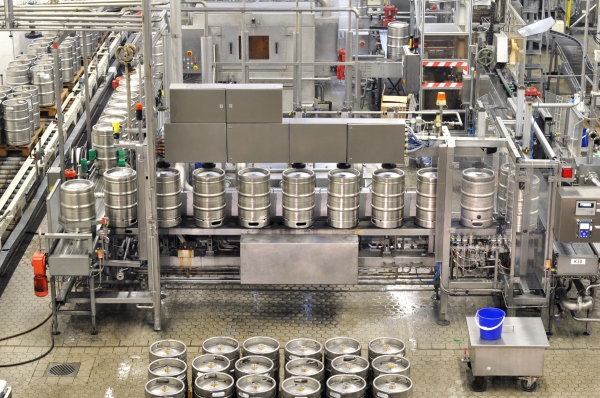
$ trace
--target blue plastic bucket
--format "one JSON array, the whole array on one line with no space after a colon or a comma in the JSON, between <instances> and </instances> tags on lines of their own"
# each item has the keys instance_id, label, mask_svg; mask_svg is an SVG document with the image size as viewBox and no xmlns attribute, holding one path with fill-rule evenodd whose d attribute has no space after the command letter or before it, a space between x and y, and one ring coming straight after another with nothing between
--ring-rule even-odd
<instances>
[{"instance_id":1,"label":"blue plastic bucket","mask_svg":"<svg viewBox=\"0 0 600 398\"><path fill-rule=\"evenodd\" d=\"M500 338L502 333L502 327L505 316L505 311L495 308L482 308L477 311L476 318L476 322L480 330L480 338L487 340L496 340Z\"/></svg>"}]
</instances>

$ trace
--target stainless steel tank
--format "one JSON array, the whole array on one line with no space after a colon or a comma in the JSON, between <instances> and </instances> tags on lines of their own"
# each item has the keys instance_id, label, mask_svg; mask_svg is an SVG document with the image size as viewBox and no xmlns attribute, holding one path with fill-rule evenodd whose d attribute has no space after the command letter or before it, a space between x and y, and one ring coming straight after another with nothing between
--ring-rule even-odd
<instances>
[{"instance_id":1,"label":"stainless steel tank","mask_svg":"<svg viewBox=\"0 0 600 398\"><path fill-rule=\"evenodd\" d=\"M237 380L236 387L237 396L244 398L273 398L277 396L276 380L271 377L262 375L248 375Z\"/></svg>"},{"instance_id":2,"label":"stainless steel tank","mask_svg":"<svg viewBox=\"0 0 600 398\"><path fill-rule=\"evenodd\" d=\"M59 47L60 68L61 78L63 82L72 82L75 75L73 65L73 57L74 59L73 50L73 46L71 42L64 42L63 40Z\"/></svg>"},{"instance_id":3,"label":"stainless steel tank","mask_svg":"<svg viewBox=\"0 0 600 398\"><path fill-rule=\"evenodd\" d=\"M150 345L149 350L149 362L152 362L158 359L167 358L176 358L186 362L187 358L187 346L183 342L176 340L159 340Z\"/></svg>"},{"instance_id":4,"label":"stainless steel tank","mask_svg":"<svg viewBox=\"0 0 600 398\"><path fill-rule=\"evenodd\" d=\"M413 396L413 384L410 378L402 375L382 375L373 380L371 391L371 395L374 397L401 398L409 398Z\"/></svg>"},{"instance_id":5,"label":"stainless steel tank","mask_svg":"<svg viewBox=\"0 0 600 398\"><path fill-rule=\"evenodd\" d=\"M506 219L520 232L524 229L530 230L536 228L539 211L539 193L540 179L534 174L529 190L525 190L517 189L517 212L514 211L513 203L515 180L514 172L508 177L507 200L507 212ZM525 200L529 201L530 216L528 225L523 225L523 211Z\"/></svg>"},{"instance_id":6,"label":"stainless steel tank","mask_svg":"<svg viewBox=\"0 0 600 398\"><path fill-rule=\"evenodd\" d=\"M305 169L287 169L282 174L282 204L284 224L291 228L307 228L311 227L314 221L315 195L315 174L313 170Z\"/></svg>"},{"instance_id":7,"label":"stainless steel tank","mask_svg":"<svg viewBox=\"0 0 600 398\"><path fill-rule=\"evenodd\" d=\"M411 365L409 360L405 357L401 355L384 355L373 359L371 363L372 363L373 376L375 378L383 374L398 374L410 377L410 371Z\"/></svg>"},{"instance_id":8,"label":"stainless steel tank","mask_svg":"<svg viewBox=\"0 0 600 398\"><path fill-rule=\"evenodd\" d=\"M302 377L293 377L284 380L281 384L280 398L319 398L321 395L322 387L320 382L314 379Z\"/></svg>"},{"instance_id":9,"label":"stainless steel tank","mask_svg":"<svg viewBox=\"0 0 600 398\"><path fill-rule=\"evenodd\" d=\"M145 386L145 398L157 398L161 397L176 398L185 398L187 395L184 383L180 379L169 377L162 377L148 381Z\"/></svg>"},{"instance_id":10,"label":"stainless steel tank","mask_svg":"<svg viewBox=\"0 0 600 398\"><path fill-rule=\"evenodd\" d=\"M399 355L404 356L406 351L405 343L401 340L396 338L390 337L381 337L373 339L369 342L368 349L368 357L370 361L380 356L387 355Z\"/></svg>"},{"instance_id":11,"label":"stainless steel tank","mask_svg":"<svg viewBox=\"0 0 600 398\"><path fill-rule=\"evenodd\" d=\"M239 224L247 228L261 228L270 224L270 208L271 204L270 197L270 171L260 168L246 168L238 172L238 216Z\"/></svg>"},{"instance_id":12,"label":"stainless steel tank","mask_svg":"<svg viewBox=\"0 0 600 398\"><path fill-rule=\"evenodd\" d=\"M230 360L223 355L213 354L203 354L193 359L191 366L192 368L192 380L196 380L199 375L211 373L215 373L219 372L229 374L232 369L232 364Z\"/></svg>"},{"instance_id":13,"label":"stainless steel tank","mask_svg":"<svg viewBox=\"0 0 600 398\"><path fill-rule=\"evenodd\" d=\"M437 180L438 177L437 168L424 168L417 171L416 204L416 224L424 228L434 228L436 219Z\"/></svg>"},{"instance_id":14,"label":"stainless steel tank","mask_svg":"<svg viewBox=\"0 0 600 398\"><path fill-rule=\"evenodd\" d=\"M193 202L195 223L198 227L205 228L216 228L222 225L226 214L226 200L225 195L226 191L225 178L225 172L220 168L208 169L201 168L194 170L192 178L193 180Z\"/></svg>"},{"instance_id":15,"label":"stainless steel tank","mask_svg":"<svg viewBox=\"0 0 600 398\"><path fill-rule=\"evenodd\" d=\"M510 171L508 163L501 165L499 176L498 189L497 210L499 214L506 214L507 200L508 178Z\"/></svg>"},{"instance_id":16,"label":"stainless steel tank","mask_svg":"<svg viewBox=\"0 0 600 398\"><path fill-rule=\"evenodd\" d=\"M108 124L95 124L92 129L92 148L97 151L95 163L99 172L103 172L109 169L115 168L118 164L118 158L114 140L114 131L112 125Z\"/></svg>"},{"instance_id":17,"label":"stainless steel tank","mask_svg":"<svg viewBox=\"0 0 600 398\"><path fill-rule=\"evenodd\" d=\"M59 197L60 201L60 215L58 219L60 225L64 228L65 232L72 233L87 233L92 232L93 228L91 225L86 227L78 224L90 222L96 219L94 188L94 184L91 180L75 179L66 181L60 185Z\"/></svg>"},{"instance_id":18,"label":"stainless steel tank","mask_svg":"<svg viewBox=\"0 0 600 398\"><path fill-rule=\"evenodd\" d=\"M409 40L410 36L409 31L409 24L405 22L397 21L388 24L387 58L397 60L402 58L403 54L403 46L409 44Z\"/></svg>"},{"instance_id":19,"label":"stainless steel tank","mask_svg":"<svg viewBox=\"0 0 600 398\"><path fill-rule=\"evenodd\" d=\"M332 375L336 375L345 374L350 375L359 376L366 380L369 380L370 374L370 365L368 360L358 355L342 355L332 360L331 367L331 371Z\"/></svg>"},{"instance_id":20,"label":"stainless steel tank","mask_svg":"<svg viewBox=\"0 0 600 398\"><path fill-rule=\"evenodd\" d=\"M187 364L182 360L175 358L162 358L151 362L148 366L148 380L150 380L162 377L171 377L179 379L184 383L186 394L189 388L187 376Z\"/></svg>"},{"instance_id":21,"label":"stainless steel tank","mask_svg":"<svg viewBox=\"0 0 600 398\"><path fill-rule=\"evenodd\" d=\"M29 85L31 77L30 74L30 69L26 66L8 66L5 71L5 84L14 87L22 85Z\"/></svg>"},{"instance_id":22,"label":"stainless steel tank","mask_svg":"<svg viewBox=\"0 0 600 398\"><path fill-rule=\"evenodd\" d=\"M30 103L24 99L8 99L3 102L5 132L7 144L16 146L29 144L31 140L31 114L29 105Z\"/></svg>"},{"instance_id":23,"label":"stainless steel tank","mask_svg":"<svg viewBox=\"0 0 600 398\"><path fill-rule=\"evenodd\" d=\"M229 398L235 396L235 382L233 377L225 373L214 372L216 373L203 374L194 379L194 398L213 398L217 397L222 398Z\"/></svg>"},{"instance_id":24,"label":"stainless steel tank","mask_svg":"<svg viewBox=\"0 0 600 398\"><path fill-rule=\"evenodd\" d=\"M324 364L327 378L331 374L331 362L337 357L345 355L360 355L362 346L358 340L346 337L335 337L326 341L324 346L325 348L325 360Z\"/></svg>"},{"instance_id":25,"label":"stainless steel tank","mask_svg":"<svg viewBox=\"0 0 600 398\"><path fill-rule=\"evenodd\" d=\"M335 228L353 228L358 224L359 206L359 188L360 174L358 170L352 169L333 169L328 174L327 216L329 225Z\"/></svg>"},{"instance_id":26,"label":"stainless steel tank","mask_svg":"<svg viewBox=\"0 0 600 398\"><path fill-rule=\"evenodd\" d=\"M33 104L33 95L28 92L21 92L13 91L13 93L7 95L7 99L12 100L19 99L27 101L27 103L29 114L29 124L30 138L35 134L35 125L34 116L35 116ZM14 88L16 90L20 85Z\"/></svg>"},{"instance_id":27,"label":"stainless steel tank","mask_svg":"<svg viewBox=\"0 0 600 398\"><path fill-rule=\"evenodd\" d=\"M245 357L238 359L235 364L235 378L238 379L244 376L249 375L264 375L269 376L275 378L275 369L274 362L270 359L266 357L262 356L245 356Z\"/></svg>"},{"instance_id":28,"label":"stainless steel tank","mask_svg":"<svg viewBox=\"0 0 600 398\"><path fill-rule=\"evenodd\" d=\"M49 65L36 65L31 68L32 74L32 83L37 86L39 91L38 93L40 106L50 106L54 104L56 99L55 97L54 74L54 68Z\"/></svg>"},{"instance_id":29,"label":"stainless steel tank","mask_svg":"<svg viewBox=\"0 0 600 398\"><path fill-rule=\"evenodd\" d=\"M331 398L362 398L367 395L368 385L365 379L358 376L346 375L334 375L327 380L326 387L326 397Z\"/></svg>"},{"instance_id":30,"label":"stainless steel tank","mask_svg":"<svg viewBox=\"0 0 600 398\"><path fill-rule=\"evenodd\" d=\"M323 354L323 347L318 341L306 338L297 338L287 342L284 347L284 356L285 364L291 360L301 358L322 360Z\"/></svg>"},{"instance_id":31,"label":"stainless steel tank","mask_svg":"<svg viewBox=\"0 0 600 398\"><path fill-rule=\"evenodd\" d=\"M314 359L299 358L297 359L292 359L285 364L284 371L284 377L287 378L296 376L301 377L309 377L323 383L325 379L325 366L320 360Z\"/></svg>"},{"instance_id":32,"label":"stainless steel tank","mask_svg":"<svg viewBox=\"0 0 600 398\"><path fill-rule=\"evenodd\" d=\"M378 169L373 172L371 189L372 193L372 213L371 220L374 225L381 228L396 228L402 225L404 206L405 180L405 174L402 170L396 169Z\"/></svg>"},{"instance_id":33,"label":"stainless steel tank","mask_svg":"<svg viewBox=\"0 0 600 398\"><path fill-rule=\"evenodd\" d=\"M496 175L493 170L482 168L469 168L462 171L461 202L461 225L473 228L484 228L493 224L493 216L496 181Z\"/></svg>"},{"instance_id":34,"label":"stainless steel tank","mask_svg":"<svg viewBox=\"0 0 600 398\"><path fill-rule=\"evenodd\" d=\"M104 190L105 212L110 224L115 227L129 227L137 218L137 205L138 201L137 180L137 174L135 170L125 167L117 167L105 171L103 175L104 183Z\"/></svg>"},{"instance_id":35,"label":"stainless steel tank","mask_svg":"<svg viewBox=\"0 0 600 398\"><path fill-rule=\"evenodd\" d=\"M40 114L39 95L39 91L36 85L25 85L21 86L14 87L13 93L30 93L32 96L31 100L32 100L33 113L34 129L38 129L41 125Z\"/></svg>"},{"instance_id":36,"label":"stainless steel tank","mask_svg":"<svg viewBox=\"0 0 600 398\"><path fill-rule=\"evenodd\" d=\"M167 169L160 169L156 171L157 214L157 220L159 228L169 228L177 226L181 221L181 189L180 172L176 169L171 168Z\"/></svg>"}]
</instances>

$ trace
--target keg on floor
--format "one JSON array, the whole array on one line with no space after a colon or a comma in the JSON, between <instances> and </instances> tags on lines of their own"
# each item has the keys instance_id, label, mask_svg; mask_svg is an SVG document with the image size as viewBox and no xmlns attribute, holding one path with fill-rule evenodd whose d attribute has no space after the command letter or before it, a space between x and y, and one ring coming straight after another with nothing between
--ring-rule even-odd
<instances>
[{"instance_id":1,"label":"keg on floor","mask_svg":"<svg viewBox=\"0 0 600 398\"><path fill-rule=\"evenodd\" d=\"M287 169L282 174L282 205L284 224L291 228L307 228L311 227L314 221L315 195L315 174L313 170L307 169Z\"/></svg>"},{"instance_id":2,"label":"keg on floor","mask_svg":"<svg viewBox=\"0 0 600 398\"><path fill-rule=\"evenodd\" d=\"M217 397L222 398L229 398L235 396L235 382L233 377L229 374L218 372L213 373L203 374L194 379L194 385L193 389L195 398L213 398Z\"/></svg>"},{"instance_id":3,"label":"keg on floor","mask_svg":"<svg viewBox=\"0 0 600 398\"><path fill-rule=\"evenodd\" d=\"M232 362L228 358L223 355L213 354L203 354L193 359L191 366L192 366L192 380L196 380L197 376L204 374L221 372L222 373L230 374L232 366Z\"/></svg>"},{"instance_id":4,"label":"keg on floor","mask_svg":"<svg viewBox=\"0 0 600 398\"><path fill-rule=\"evenodd\" d=\"M469 168L462 171L461 202L461 225L473 228L484 228L490 226L493 221L494 199L495 193L496 176L493 170L482 168Z\"/></svg>"},{"instance_id":5,"label":"keg on floor","mask_svg":"<svg viewBox=\"0 0 600 398\"><path fill-rule=\"evenodd\" d=\"M373 359L371 363L373 374L373 379L383 374L398 374L410 377L410 369L411 365L409 360L405 357L400 355L384 355Z\"/></svg>"},{"instance_id":6,"label":"keg on floor","mask_svg":"<svg viewBox=\"0 0 600 398\"><path fill-rule=\"evenodd\" d=\"M13 92L13 93L7 95L7 99L19 99L27 101L28 111L29 111L30 133L31 138L35 133L35 125L34 116L35 116L33 104L33 95L28 92L19 92L15 91L21 86L17 86Z\"/></svg>"},{"instance_id":7,"label":"keg on floor","mask_svg":"<svg viewBox=\"0 0 600 398\"><path fill-rule=\"evenodd\" d=\"M182 360L175 358L162 358L151 362L148 366L148 380L150 380L162 377L172 377L180 380L185 384L186 395L189 388L187 377L187 364Z\"/></svg>"},{"instance_id":8,"label":"keg on floor","mask_svg":"<svg viewBox=\"0 0 600 398\"><path fill-rule=\"evenodd\" d=\"M371 395L374 397L401 398L409 398L413 396L413 383L409 377L401 375L393 375L389 374L387 375L381 375L373 380L371 390Z\"/></svg>"},{"instance_id":9,"label":"keg on floor","mask_svg":"<svg viewBox=\"0 0 600 398\"><path fill-rule=\"evenodd\" d=\"M23 99L8 99L3 102L4 116L4 125L6 140L7 144L16 146L29 144L31 140L31 128L32 122L30 108L30 101Z\"/></svg>"},{"instance_id":10,"label":"keg on floor","mask_svg":"<svg viewBox=\"0 0 600 398\"><path fill-rule=\"evenodd\" d=\"M89 223L96 219L94 184L91 180L76 179L66 181L60 185L59 197L60 201L60 215L58 219L59 223L67 233L87 233L92 232L93 228L91 225L87 226L82 225L82 223Z\"/></svg>"},{"instance_id":11,"label":"keg on floor","mask_svg":"<svg viewBox=\"0 0 600 398\"><path fill-rule=\"evenodd\" d=\"M299 358L297 359L292 359L285 364L284 372L284 376L287 380L287 378L296 376L301 377L308 377L313 378L319 382L324 383L325 377L325 369L324 365L321 361L314 359Z\"/></svg>"},{"instance_id":12,"label":"keg on floor","mask_svg":"<svg viewBox=\"0 0 600 398\"><path fill-rule=\"evenodd\" d=\"M32 83L38 87L38 93L40 106L50 106L54 104L56 99L55 97L54 74L54 68L49 65L36 65L31 68L32 74Z\"/></svg>"},{"instance_id":13,"label":"keg on floor","mask_svg":"<svg viewBox=\"0 0 600 398\"><path fill-rule=\"evenodd\" d=\"M270 224L270 209L271 205L270 196L270 171L260 168L246 168L238 172L238 214L239 224L247 228L261 228Z\"/></svg>"},{"instance_id":14,"label":"keg on floor","mask_svg":"<svg viewBox=\"0 0 600 398\"><path fill-rule=\"evenodd\" d=\"M145 398L157 398L161 397L178 398L183 398L188 397L184 383L180 379L169 377L162 377L153 379L147 382L145 386Z\"/></svg>"},{"instance_id":15,"label":"keg on floor","mask_svg":"<svg viewBox=\"0 0 600 398\"><path fill-rule=\"evenodd\" d=\"M396 21L388 24L387 59L397 60L403 58L403 46L408 45L409 43L409 24L405 22Z\"/></svg>"},{"instance_id":16,"label":"keg on floor","mask_svg":"<svg viewBox=\"0 0 600 398\"><path fill-rule=\"evenodd\" d=\"M96 158L95 162L97 170L101 173L118 165L117 148L116 150L114 139L114 130L112 125L108 124L95 124L92 129L92 148L96 150Z\"/></svg>"},{"instance_id":17,"label":"keg on floor","mask_svg":"<svg viewBox=\"0 0 600 398\"><path fill-rule=\"evenodd\" d=\"M39 93L37 86L33 85L26 85L22 86L18 86L14 88L13 93L30 93L32 96L31 101L32 99L33 113L34 129L38 129L41 125L40 116Z\"/></svg>"},{"instance_id":18,"label":"keg on floor","mask_svg":"<svg viewBox=\"0 0 600 398\"><path fill-rule=\"evenodd\" d=\"M262 356L250 355L252 356L246 356L237 360L235 364L235 378L238 379L244 376L251 375L265 375L270 377L275 378L275 371L274 362L270 359L266 357Z\"/></svg>"},{"instance_id":19,"label":"keg on floor","mask_svg":"<svg viewBox=\"0 0 600 398\"><path fill-rule=\"evenodd\" d=\"M326 383L326 398L364 398L367 394L368 386L366 380L358 376L346 375L334 375L329 378Z\"/></svg>"},{"instance_id":20,"label":"keg on floor","mask_svg":"<svg viewBox=\"0 0 600 398\"><path fill-rule=\"evenodd\" d=\"M532 180L529 185L531 187L527 190L517 189L517 208L516 212L514 211L513 200L514 195L515 177L513 171L508 178L507 199L507 212L506 219L520 232L524 229L526 230L535 229L537 225L538 214L539 210L539 192L540 180L538 176L534 175ZM529 201L530 216L528 225L523 224L523 211L525 201Z\"/></svg>"},{"instance_id":21,"label":"keg on floor","mask_svg":"<svg viewBox=\"0 0 600 398\"><path fill-rule=\"evenodd\" d=\"M325 364L326 377L331 376L331 362L337 357L345 355L360 355L362 346L358 340L346 337L335 337L326 341L324 346L325 350L325 359L324 366Z\"/></svg>"},{"instance_id":22,"label":"keg on floor","mask_svg":"<svg viewBox=\"0 0 600 398\"><path fill-rule=\"evenodd\" d=\"M5 71L5 81L6 85L13 87L24 85L28 85L30 82L30 69L26 66L8 66Z\"/></svg>"},{"instance_id":23,"label":"keg on floor","mask_svg":"<svg viewBox=\"0 0 600 398\"><path fill-rule=\"evenodd\" d=\"M216 228L222 226L226 213L226 198L225 171L219 168L207 169L202 168L194 170L192 178L193 182L193 198L194 218L196 226L203 228Z\"/></svg>"},{"instance_id":24,"label":"keg on floor","mask_svg":"<svg viewBox=\"0 0 600 398\"><path fill-rule=\"evenodd\" d=\"M320 382L312 378L298 377L292 377L284 380L281 384L280 398L318 398L321 396L322 386Z\"/></svg>"},{"instance_id":25,"label":"keg on floor","mask_svg":"<svg viewBox=\"0 0 600 398\"><path fill-rule=\"evenodd\" d=\"M240 352L239 353L240 346L238 341L230 337L222 336L209 338L202 343L202 354L213 354L222 355L229 359L231 364L230 369L230 374L233 376L235 372L235 367L233 366L239 358Z\"/></svg>"},{"instance_id":26,"label":"keg on floor","mask_svg":"<svg viewBox=\"0 0 600 398\"><path fill-rule=\"evenodd\" d=\"M137 180L137 174L135 170L127 167L117 167L105 171L103 175L104 185L105 214L109 221L110 225L117 227L127 227L134 223L137 218L137 205L138 201Z\"/></svg>"},{"instance_id":27,"label":"keg on floor","mask_svg":"<svg viewBox=\"0 0 600 398\"><path fill-rule=\"evenodd\" d=\"M396 338L388 337L380 337L374 339L369 342L368 347L368 357L370 361L380 356L387 355L397 355L404 356L406 351L406 347L405 343L401 340Z\"/></svg>"},{"instance_id":28,"label":"keg on floor","mask_svg":"<svg viewBox=\"0 0 600 398\"><path fill-rule=\"evenodd\" d=\"M59 63L62 82L72 82L75 76L74 72L73 63L73 47L72 42L63 42L59 45L59 56L60 60Z\"/></svg>"},{"instance_id":29,"label":"keg on floor","mask_svg":"<svg viewBox=\"0 0 600 398\"><path fill-rule=\"evenodd\" d=\"M424 168L417 171L416 204L416 224L424 228L434 228L436 219L437 180L438 177L437 168Z\"/></svg>"},{"instance_id":30,"label":"keg on floor","mask_svg":"<svg viewBox=\"0 0 600 398\"><path fill-rule=\"evenodd\" d=\"M343 374L350 375L359 376L368 381L370 376L370 365L368 360L358 355L342 355L332 360L331 365L331 375L339 375Z\"/></svg>"},{"instance_id":31,"label":"keg on floor","mask_svg":"<svg viewBox=\"0 0 600 398\"><path fill-rule=\"evenodd\" d=\"M181 188L180 173L178 169L169 168L167 169L160 169L156 171L157 214L157 220L159 228L169 228L177 226L181 221Z\"/></svg>"},{"instance_id":32,"label":"keg on floor","mask_svg":"<svg viewBox=\"0 0 600 398\"><path fill-rule=\"evenodd\" d=\"M280 345L277 340L270 337L260 336L252 337L244 341L242 345L242 357L251 356L262 356L271 360L274 366L273 371L275 380L279 383L280 355L279 356Z\"/></svg>"},{"instance_id":33,"label":"keg on floor","mask_svg":"<svg viewBox=\"0 0 600 398\"><path fill-rule=\"evenodd\" d=\"M506 163L501 166L499 176L498 187L497 210L499 214L505 214L507 206L508 181L508 177L510 172L509 165L510 164Z\"/></svg>"},{"instance_id":34,"label":"keg on floor","mask_svg":"<svg viewBox=\"0 0 600 398\"><path fill-rule=\"evenodd\" d=\"M359 171L355 169L333 169L328 174L327 216L329 225L335 228L353 228L358 224L359 208L359 180L360 175Z\"/></svg>"},{"instance_id":35,"label":"keg on floor","mask_svg":"<svg viewBox=\"0 0 600 398\"><path fill-rule=\"evenodd\" d=\"M237 380L236 387L237 396L241 398L273 398L277 396L276 380L271 377L262 375L248 375Z\"/></svg>"},{"instance_id":36,"label":"keg on floor","mask_svg":"<svg viewBox=\"0 0 600 398\"><path fill-rule=\"evenodd\" d=\"M175 340L159 340L150 345L149 350L149 361L152 362L158 359L167 358L174 358L179 359L186 362L187 358L187 346L183 342Z\"/></svg>"},{"instance_id":37,"label":"keg on floor","mask_svg":"<svg viewBox=\"0 0 600 398\"><path fill-rule=\"evenodd\" d=\"M396 228L402 225L404 206L405 180L405 174L402 170L396 169L378 169L373 172L371 189L372 193L372 213L371 220L374 225L381 228Z\"/></svg>"},{"instance_id":38,"label":"keg on floor","mask_svg":"<svg viewBox=\"0 0 600 398\"><path fill-rule=\"evenodd\" d=\"M315 340L306 338L297 338L287 342L284 347L284 362L287 363L291 360L298 359L298 358L322 360L323 350L322 344Z\"/></svg>"}]
</instances>

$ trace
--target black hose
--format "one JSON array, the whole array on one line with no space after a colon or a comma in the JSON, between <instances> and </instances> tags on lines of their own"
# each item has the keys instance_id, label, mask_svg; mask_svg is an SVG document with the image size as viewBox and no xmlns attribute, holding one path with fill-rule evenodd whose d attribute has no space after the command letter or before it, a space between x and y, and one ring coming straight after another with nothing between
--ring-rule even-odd
<instances>
[{"instance_id":1,"label":"black hose","mask_svg":"<svg viewBox=\"0 0 600 398\"><path fill-rule=\"evenodd\" d=\"M13 367L19 366L31 363L39 360L47 356L53 349L55 345L54 336L52 333L52 325L51 327L50 333L51 337L51 347L44 353L39 356L32 359L16 363L8 364L0 364L0 368L4 368ZM29 333L37 329L43 325L52 317L52 313L39 324L30 329L26 331L22 332L6 337L0 339L0 341L4 341Z\"/></svg>"}]
</instances>

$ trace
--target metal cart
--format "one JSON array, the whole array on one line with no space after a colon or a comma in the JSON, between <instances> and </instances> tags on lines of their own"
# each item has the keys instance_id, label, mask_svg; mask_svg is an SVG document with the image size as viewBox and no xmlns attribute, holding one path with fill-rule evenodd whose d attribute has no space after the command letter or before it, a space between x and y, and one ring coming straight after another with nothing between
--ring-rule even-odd
<instances>
[{"instance_id":1,"label":"metal cart","mask_svg":"<svg viewBox=\"0 0 600 398\"><path fill-rule=\"evenodd\" d=\"M466 317L469 334L469 352L470 358L468 363L475 378L471 384L473 391L482 392L487 388L487 376L516 376L520 381L520 385L523 391L531 392L537 388L537 379L543 375L544 353L549 344L541 318L517 317L506 317L504 321L502 335L499 340L484 340L480 338L480 332L475 317Z\"/></svg>"}]
</instances>

